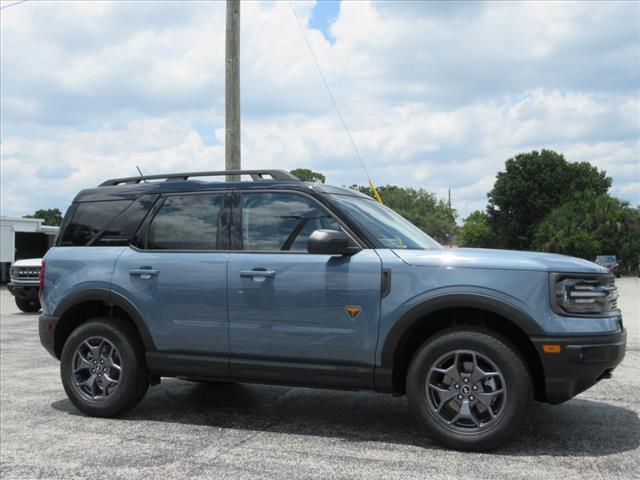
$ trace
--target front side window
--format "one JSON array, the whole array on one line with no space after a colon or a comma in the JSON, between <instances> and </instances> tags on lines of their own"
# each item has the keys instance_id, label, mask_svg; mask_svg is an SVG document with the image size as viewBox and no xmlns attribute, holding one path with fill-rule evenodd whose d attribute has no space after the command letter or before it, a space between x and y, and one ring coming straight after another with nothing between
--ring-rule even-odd
<instances>
[{"instance_id":1,"label":"front side window","mask_svg":"<svg viewBox=\"0 0 640 480\"><path fill-rule=\"evenodd\" d=\"M219 224L223 198L223 194L194 194L190 195L176 195L165 198L157 213L150 223L147 244L147 249L196 250L216 250L218 242Z\"/></svg>"},{"instance_id":2,"label":"front side window","mask_svg":"<svg viewBox=\"0 0 640 480\"><path fill-rule=\"evenodd\" d=\"M422 250L443 248L440 244L406 219L389 208L371 199L365 197L335 194L331 197L347 212L351 218L373 237L383 248L396 249L417 249Z\"/></svg>"},{"instance_id":3,"label":"front side window","mask_svg":"<svg viewBox=\"0 0 640 480\"><path fill-rule=\"evenodd\" d=\"M317 229L327 229L340 230L339 224L328 212L315 202L301 195L290 193L242 193L242 237L244 250L271 251L306 251L308 236Z\"/></svg>"}]
</instances>

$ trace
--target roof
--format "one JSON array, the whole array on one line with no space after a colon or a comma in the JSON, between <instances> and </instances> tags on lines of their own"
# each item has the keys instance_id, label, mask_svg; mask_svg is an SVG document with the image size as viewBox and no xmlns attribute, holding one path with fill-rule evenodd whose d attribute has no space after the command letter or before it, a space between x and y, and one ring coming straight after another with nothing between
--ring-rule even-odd
<instances>
[{"instance_id":1,"label":"roof","mask_svg":"<svg viewBox=\"0 0 640 480\"><path fill-rule=\"evenodd\" d=\"M361 196L366 197L358 192L342 187L338 187L321 184L312 184L303 182L287 172L280 170L245 170L241 171L228 171L180 173L122 178L107 180L97 187L82 190L75 196L74 203L82 202L118 200L132 200L144 195L154 195L168 193L242 189L247 190L282 189L302 191L306 192L315 191L322 194L332 193L337 194ZM227 182L222 180L212 181L201 180L202 177L221 177L238 174L251 176L252 181L245 181Z\"/></svg>"}]
</instances>

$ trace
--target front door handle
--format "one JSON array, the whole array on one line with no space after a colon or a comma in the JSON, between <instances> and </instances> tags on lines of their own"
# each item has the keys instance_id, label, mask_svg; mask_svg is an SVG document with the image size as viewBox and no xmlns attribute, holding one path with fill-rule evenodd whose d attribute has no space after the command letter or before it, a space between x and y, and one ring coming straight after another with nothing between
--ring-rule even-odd
<instances>
[{"instance_id":1,"label":"front door handle","mask_svg":"<svg viewBox=\"0 0 640 480\"><path fill-rule=\"evenodd\" d=\"M258 269L251 270L240 270L240 277L249 277L254 278L258 277L265 278L271 278L275 277L276 273L274 270Z\"/></svg>"},{"instance_id":2,"label":"front door handle","mask_svg":"<svg viewBox=\"0 0 640 480\"><path fill-rule=\"evenodd\" d=\"M160 272L158 270L147 267L143 267L139 268L133 268L129 270L130 276L138 276L142 279L147 280L153 276L157 276Z\"/></svg>"}]
</instances>

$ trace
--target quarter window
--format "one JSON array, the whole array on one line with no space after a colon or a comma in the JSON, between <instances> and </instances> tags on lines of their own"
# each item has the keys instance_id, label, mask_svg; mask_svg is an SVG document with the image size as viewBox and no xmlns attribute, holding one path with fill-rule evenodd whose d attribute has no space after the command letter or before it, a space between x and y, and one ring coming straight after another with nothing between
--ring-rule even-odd
<instances>
[{"instance_id":1,"label":"quarter window","mask_svg":"<svg viewBox=\"0 0 640 480\"><path fill-rule=\"evenodd\" d=\"M208 250L213 250L217 248L218 240L220 217L223 195L219 194L172 195L165 199L149 226L148 249Z\"/></svg>"},{"instance_id":2,"label":"quarter window","mask_svg":"<svg viewBox=\"0 0 640 480\"><path fill-rule=\"evenodd\" d=\"M66 228L60 242L60 246L84 246L101 234L113 219L122 213L133 202L129 200L123 201L103 201L82 203L78 204L75 212L69 224Z\"/></svg>"},{"instance_id":3,"label":"quarter window","mask_svg":"<svg viewBox=\"0 0 640 480\"><path fill-rule=\"evenodd\" d=\"M339 224L327 211L311 200L301 195L286 193L243 193L242 198L242 235L244 250L289 251L306 251L308 237L315 229L327 229L340 230Z\"/></svg>"}]
</instances>

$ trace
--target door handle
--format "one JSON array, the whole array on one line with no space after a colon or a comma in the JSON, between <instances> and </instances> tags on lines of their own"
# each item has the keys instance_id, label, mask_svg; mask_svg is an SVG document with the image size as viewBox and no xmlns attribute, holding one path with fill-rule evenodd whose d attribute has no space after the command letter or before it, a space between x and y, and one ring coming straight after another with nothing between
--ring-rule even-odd
<instances>
[{"instance_id":1,"label":"door handle","mask_svg":"<svg viewBox=\"0 0 640 480\"><path fill-rule=\"evenodd\" d=\"M240 277L248 277L255 278L253 277L271 278L275 277L276 272L273 270L259 270L256 269L252 270L240 270Z\"/></svg>"},{"instance_id":2,"label":"door handle","mask_svg":"<svg viewBox=\"0 0 640 480\"><path fill-rule=\"evenodd\" d=\"M147 280L153 276L157 276L159 273L159 271L151 268L142 267L140 268L133 268L129 270L129 276L138 276L142 279Z\"/></svg>"}]
</instances>

